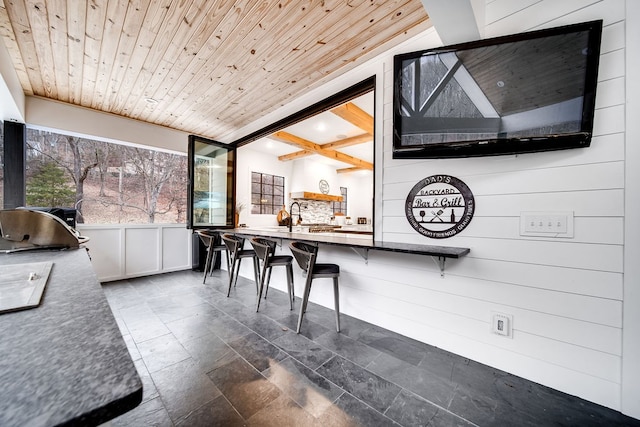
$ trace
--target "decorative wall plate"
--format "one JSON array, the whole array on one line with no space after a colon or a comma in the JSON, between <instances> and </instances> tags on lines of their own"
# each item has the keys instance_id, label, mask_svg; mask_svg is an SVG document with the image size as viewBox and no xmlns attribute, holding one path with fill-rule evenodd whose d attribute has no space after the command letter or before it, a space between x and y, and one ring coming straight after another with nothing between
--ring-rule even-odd
<instances>
[{"instance_id":1,"label":"decorative wall plate","mask_svg":"<svg viewBox=\"0 0 640 427\"><path fill-rule=\"evenodd\" d=\"M322 194L328 194L330 190L330 187L327 181L323 179L319 181L319 188Z\"/></svg>"},{"instance_id":2,"label":"decorative wall plate","mask_svg":"<svg viewBox=\"0 0 640 427\"><path fill-rule=\"evenodd\" d=\"M413 187L406 200L405 209L405 214L412 227L421 234L431 238L447 238L455 235L467 227L473 216L475 208L475 203L473 195L467 185L457 178L447 175L433 175L422 180Z\"/></svg>"}]
</instances>

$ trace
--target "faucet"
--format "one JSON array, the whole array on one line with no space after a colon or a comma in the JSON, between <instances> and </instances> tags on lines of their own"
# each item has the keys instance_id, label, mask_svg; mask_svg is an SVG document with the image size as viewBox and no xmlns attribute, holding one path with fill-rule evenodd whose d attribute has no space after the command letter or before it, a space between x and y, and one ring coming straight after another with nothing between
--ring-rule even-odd
<instances>
[{"instance_id":1,"label":"faucet","mask_svg":"<svg viewBox=\"0 0 640 427\"><path fill-rule=\"evenodd\" d=\"M293 220L293 206L296 205L297 205L298 209L298 218L300 218L301 211L300 204L297 202L293 202L290 207L289 214L290 212L289 231L290 232L292 232Z\"/></svg>"}]
</instances>

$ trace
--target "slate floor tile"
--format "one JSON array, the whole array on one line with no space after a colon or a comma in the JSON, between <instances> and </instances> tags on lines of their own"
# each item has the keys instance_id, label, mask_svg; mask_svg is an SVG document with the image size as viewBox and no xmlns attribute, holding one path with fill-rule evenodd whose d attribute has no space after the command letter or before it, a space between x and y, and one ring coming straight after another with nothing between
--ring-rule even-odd
<instances>
[{"instance_id":1,"label":"slate floor tile","mask_svg":"<svg viewBox=\"0 0 640 427\"><path fill-rule=\"evenodd\" d=\"M344 393L340 398L317 419L316 426L349 427L399 427L399 424L372 408L348 393Z\"/></svg>"},{"instance_id":2,"label":"slate floor tile","mask_svg":"<svg viewBox=\"0 0 640 427\"><path fill-rule=\"evenodd\" d=\"M218 366L219 361L230 354L234 352L227 344L214 334L207 331L207 334L182 343L182 344L185 349L201 368L204 372L208 372Z\"/></svg>"},{"instance_id":3,"label":"slate floor tile","mask_svg":"<svg viewBox=\"0 0 640 427\"><path fill-rule=\"evenodd\" d=\"M303 317L303 321L301 327L300 334L312 340L314 340L328 332L333 331L333 329L329 329L312 321L305 317ZM298 317L298 313L289 313L278 319L280 323L286 327L291 331L295 332L297 328Z\"/></svg>"},{"instance_id":4,"label":"slate floor tile","mask_svg":"<svg viewBox=\"0 0 640 427\"><path fill-rule=\"evenodd\" d=\"M288 355L279 348L255 333L251 333L228 343L231 348L232 348L246 360L256 369L261 372L267 369L277 362L286 358Z\"/></svg>"},{"instance_id":5,"label":"slate floor tile","mask_svg":"<svg viewBox=\"0 0 640 427\"><path fill-rule=\"evenodd\" d=\"M314 417L318 417L331 406L336 399L345 392L343 390L319 374L291 358L287 358L264 372L264 375L282 391Z\"/></svg>"},{"instance_id":6,"label":"slate floor tile","mask_svg":"<svg viewBox=\"0 0 640 427\"><path fill-rule=\"evenodd\" d=\"M402 361L386 354L383 354L367 366L367 369L400 386L443 408L448 408L456 389L456 384L446 380L426 370Z\"/></svg>"},{"instance_id":7,"label":"slate floor tile","mask_svg":"<svg viewBox=\"0 0 640 427\"><path fill-rule=\"evenodd\" d=\"M314 340L316 342L330 350L364 367L380 355L379 351L349 337L335 332L328 332Z\"/></svg>"},{"instance_id":8,"label":"slate floor tile","mask_svg":"<svg viewBox=\"0 0 640 427\"><path fill-rule=\"evenodd\" d=\"M190 357L184 348L171 333L170 333L139 343L138 348L148 370L152 373L160 370L171 365L189 358Z\"/></svg>"},{"instance_id":9,"label":"slate floor tile","mask_svg":"<svg viewBox=\"0 0 640 427\"><path fill-rule=\"evenodd\" d=\"M232 341L236 339L252 332L250 329L230 316L225 315L214 320L207 324L207 329L226 342Z\"/></svg>"},{"instance_id":10,"label":"slate floor tile","mask_svg":"<svg viewBox=\"0 0 640 427\"><path fill-rule=\"evenodd\" d=\"M436 427L459 427L466 426L471 427L475 425L453 414L442 408L436 406L414 394L406 390L402 390L385 414L388 417L399 423L400 425L408 427L431 426Z\"/></svg>"},{"instance_id":11,"label":"slate floor tile","mask_svg":"<svg viewBox=\"0 0 640 427\"><path fill-rule=\"evenodd\" d=\"M391 332L382 330L379 328L369 328L360 333L357 340L365 344L382 352L386 353L406 362L417 366L421 361L424 356L424 346L418 344L407 338Z\"/></svg>"},{"instance_id":12,"label":"slate floor tile","mask_svg":"<svg viewBox=\"0 0 640 427\"><path fill-rule=\"evenodd\" d=\"M316 370L318 373L328 379L378 411L383 412L389 408L401 389L396 385L350 361L339 356L335 356Z\"/></svg>"},{"instance_id":13,"label":"slate floor tile","mask_svg":"<svg viewBox=\"0 0 640 427\"><path fill-rule=\"evenodd\" d=\"M334 353L311 340L303 336L291 331L272 341L272 343L280 348L288 354L311 369L315 369L332 357Z\"/></svg>"},{"instance_id":14,"label":"slate floor tile","mask_svg":"<svg viewBox=\"0 0 640 427\"><path fill-rule=\"evenodd\" d=\"M221 392L213 383L209 377L199 367L192 359L187 359L156 372L151 373L152 378L172 420L179 420L206 403L220 396Z\"/></svg>"},{"instance_id":15,"label":"slate floor tile","mask_svg":"<svg viewBox=\"0 0 640 427\"><path fill-rule=\"evenodd\" d=\"M211 319L198 315L191 315L166 323L167 327L178 340L178 341L183 342L191 340L210 333L207 328L211 321Z\"/></svg>"},{"instance_id":16,"label":"slate floor tile","mask_svg":"<svg viewBox=\"0 0 640 427\"><path fill-rule=\"evenodd\" d=\"M133 362L142 381L143 387L143 396L142 400L143 402L157 398L159 396L155 385L151 377L143 360L139 359Z\"/></svg>"},{"instance_id":17,"label":"slate floor tile","mask_svg":"<svg viewBox=\"0 0 640 427\"><path fill-rule=\"evenodd\" d=\"M209 426L240 427L246 425L244 420L226 399L222 395L206 403L183 418L176 423L176 427Z\"/></svg>"},{"instance_id":18,"label":"slate floor tile","mask_svg":"<svg viewBox=\"0 0 640 427\"><path fill-rule=\"evenodd\" d=\"M267 406L282 393L274 384L270 382L251 365L238 356L234 355L220 361L219 366L214 369L207 374L216 386L224 395L242 417L246 420Z\"/></svg>"},{"instance_id":19,"label":"slate floor tile","mask_svg":"<svg viewBox=\"0 0 640 427\"><path fill-rule=\"evenodd\" d=\"M256 413L247 420L247 426L254 427L290 427L313 426L316 420L294 401L285 395L281 395L275 399L266 407Z\"/></svg>"},{"instance_id":20,"label":"slate floor tile","mask_svg":"<svg viewBox=\"0 0 640 427\"><path fill-rule=\"evenodd\" d=\"M255 283L243 277L227 299L228 274L217 269L203 286L201 271L184 271L107 283L103 288L143 382L143 401L138 407L111 422L115 426L193 426L224 425L328 427L355 426L505 426L640 426L640 422L617 412L472 361L343 314L341 333L335 333L335 314L332 309L311 303L304 318L301 334L295 334L299 312L289 310L286 293L272 287L259 313L255 312ZM264 371L260 373L247 359Z\"/></svg>"},{"instance_id":21,"label":"slate floor tile","mask_svg":"<svg viewBox=\"0 0 640 427\"><path fill-rule=\"evenodd\" d=\"M110 421L110 425L114 427L139 426L173 427L173 424L166 409L160 397L157 397L151 400L143 402L133 410L126 413Z\"/></svg>"}]
</instances>

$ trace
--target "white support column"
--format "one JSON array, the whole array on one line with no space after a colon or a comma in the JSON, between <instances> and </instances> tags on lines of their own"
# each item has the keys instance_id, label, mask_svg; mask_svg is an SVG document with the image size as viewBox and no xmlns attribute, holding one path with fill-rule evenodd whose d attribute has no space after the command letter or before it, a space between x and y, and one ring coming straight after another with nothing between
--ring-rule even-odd
<instances>
[{"instance_id":1,"label":"white support column","mask_svg":"<svg viewBox=\"0 0 640 427\"><path fill-rule=\"evenodd\" d=\"M476 40L480 39L484 33L485 17L485 0L421 0L426 11L442 42L446 45Z\"/></svg>"},{"instance_id":2,"label":"white support column","mask_svg":"<svg viewBox=\"0 0 640 427\"><path fill-rule=\"evenodd\" d=\"M0 101L0 121L13 121L21 123L25 123L25 96L18 78L12 64L11 58L3 42L0 41Z\"/></svg>"},{"instance_id":3,"label":"white support column","mask_svg":"<svg viewBox=\"0 0 640 427\"><path fill-rule=\"evenodd\" d=\"M626 88L625 163L625 175L624 268L622 367L621 413L640 419L640 265L638 261L640 257L640 124L638 120L640 113L640 53L640 2L633 0L626 0L626 42L625 46L626 62L625 82Z\"/></svg>"}]
</instances>

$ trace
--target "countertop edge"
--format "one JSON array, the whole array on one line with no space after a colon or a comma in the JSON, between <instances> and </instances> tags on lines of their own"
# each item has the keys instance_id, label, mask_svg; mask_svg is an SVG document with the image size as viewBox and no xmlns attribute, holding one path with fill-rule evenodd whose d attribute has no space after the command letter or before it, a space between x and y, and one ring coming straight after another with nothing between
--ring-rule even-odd
<instances>
[{"instance_id":1,"label":"countertop edge","mask_svg":"<svg viewBox=\"0 0 640 427\"><path fill-rule=\"evenodd\" d=\"M383 242L359 238L323 236L322 233L308 233L258 230L248 227L244 228L224 229L214 230L223 233L231 233L241 235L267 237L275 239L294 240L306 242L349 247L368 250L377 250L422 255L435 256L447 258L460 258L470 253L471 248L428 245L412 244L393 242Z\"/></svg>"}]
</instances>

